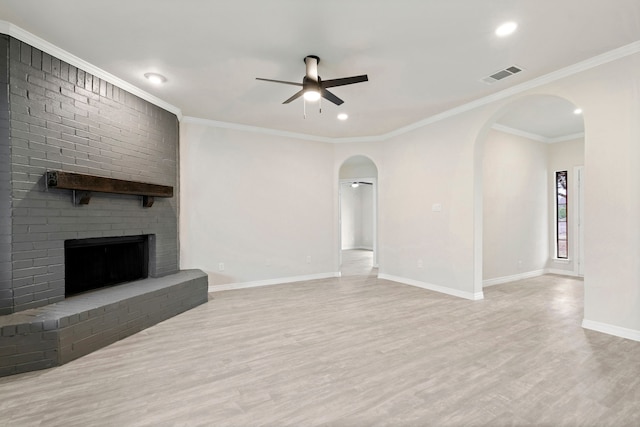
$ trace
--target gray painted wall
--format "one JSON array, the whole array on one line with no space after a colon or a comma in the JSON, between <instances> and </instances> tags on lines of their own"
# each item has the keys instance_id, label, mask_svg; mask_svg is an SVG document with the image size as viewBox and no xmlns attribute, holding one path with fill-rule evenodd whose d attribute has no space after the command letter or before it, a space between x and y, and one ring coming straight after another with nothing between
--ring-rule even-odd
<instances>
[{"instance_id":1,"label":"gray painted wall","mask_svg":"<svg viewBox=\"0 0 640 427\"><path fill-rule=\"evenodd\" d=\"M13 309L13 295L11 279L11 216L10 155L9 130L8 69L8 51L9 37L0 34L0 314L10 313Z\"/></svg>"},{"instance_id":2,"label":"gray painted wall","mask_svg":"<svg viewBox=\"0 0 640 427\"><path fill-rule=\"evenodd\" d=\"M0 163L0 174L10 173L11 181L10 197L11 233L7 237L4 222L0 222L0 245L11 246L10 270L7 274L7 263L0 258L0 284L4 284L0 298L0 313L9 313L64 300L64 240L71 239L147 234L155 236L150 239L150 276L161 276L178 271L177 213L178 193L177 182L178 122L176 116L113 85L13 38L9 38L8 51L9 79L9 143L2 133L8 118L0 114L0 136L2 154L10 150L10 172L5 171L7 165ZM142 208L140 197L95 193L87 206L73 206L71 190L46 190L43 177L47 170L58 170L174 186L174 198L157 198L152 208ZM7 203L3 203L0 220L6 215ZM0 186L0 197L7 198L7 190ZM11 277L8 287L4 280L8 273ZM10 306L6 301L11 290Z\"/></svg>"}]
</instances>

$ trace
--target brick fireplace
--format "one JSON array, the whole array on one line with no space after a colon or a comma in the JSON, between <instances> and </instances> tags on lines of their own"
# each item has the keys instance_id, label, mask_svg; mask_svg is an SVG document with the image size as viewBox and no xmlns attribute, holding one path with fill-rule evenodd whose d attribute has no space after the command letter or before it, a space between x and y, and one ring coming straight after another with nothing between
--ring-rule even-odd
<instances>
[{"instance_id":1,"label":"brick fireplace","mask_svg":"<svg viewBox=\"0 0 640 427\"><path fill-rule=\"evenodd\" d=\"M2 115L4 123L3 154L0 158L0 171L10 179L2 179L1 183L12 182L12 187L3 191L9 203L2 203L2 243L11 257L0 264L1 289L0 300L0 314L7 314L64 300L64 240L134 235L155 235L150 247L149 274L152 278L178 272L177 213L177 197L157 199L151 208L142 208L138 197L133 196L95 193L88 205L74 205L71 190L46 190L44 176L47 170L58 170L173 186L177 184L178 121L176 116L109 83L11 37L1 36L0 51L5 61L0 67L0 81L9 87L8 93L0 94L0 110L11 113Z\"/></svg>"},{"instance_id":2,"label":"brick fireplace","mask_svg":"<svg viewBox=\"0 0 640 427\"><path fill-rule=\"evenodd\" d=\"M80 322L83 313L105 311L95 301L83 296L84 304L65 298L65 242L87 239L109 239L126 236L146 236L147 272L146 284L113 294L102 294L103 299L118 309L129 297L141 302L146 291L158 297L162 287L180 287L181 309L165 309L161 315L145 314L157 321L206 301L206 285L202 288L200 274L186 274L185 282L198 282L199 296L195 298L184 293L178 266L178 196L157 198L151 207L143 207L139 196L123 194L93 193L89 204L76 204L71 190L46 188L46 171L53 170L170 186L177 190L178 164L178 119L175 115L112 84L12 37L0 34L0 363L0 375L30 370L16 366L30 359L19 356L19 348L37 348L27 336L37 334L43 340L58 336L58 355L48 354L54 365L84 353L76 350L73 357L61 357L59 348L75 341L61 342L65 327ZM153 323L145 320L123 332L111 333L108 339L93 339L105 343L134 332ZM15 358L16 363L8 367L7 355ZM175 294L168 291L162 298ZM35 327L28 319L36 319ZM69 312L75 306L78 313ZM159 279L173 276L178 279Z\"/></svg>"}]
</instances>

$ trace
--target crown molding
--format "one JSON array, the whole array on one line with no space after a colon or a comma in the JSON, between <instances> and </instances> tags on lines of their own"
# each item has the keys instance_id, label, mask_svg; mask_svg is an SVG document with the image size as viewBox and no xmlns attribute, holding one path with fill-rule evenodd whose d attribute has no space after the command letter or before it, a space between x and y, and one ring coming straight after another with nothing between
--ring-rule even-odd
<instances>
[{"instance_id":1,"label":"crown molding","mask_svg":"<svg viewBox=\"0 0 640 427\"><path fill-rule=\"evenodd\" d=\"M203 125L306 140L331 143L370 142L378 142L387 140L410 132L429 125L507 98L515 95L622 58L635 54L640 53L640 40L528 81L479 99L442 112L384 134L358 137L337 138L325 137L266 128L192 117L183 117L181 109L160 99L125 81L40 38L17 26L8 22L0 20L0 32L16 38L126 90L139 97L148 101L177 115L180 121L188 123L198 123Z\"/></svg>"},{"instance_id":2,"label":"crown molding","mask_svg":"<svg viewBox=\"0 0 640 427\"><path fill-rule=\"evenodd\" d=\"M274 136L306 140L310 141L330 143L335 142L333 138L324 137L280 130L255 126L234 123L219 121L188 116L184 116L181 121L182 123L202 125L203 126L234 130L257 133Z\"/></svg>"},{"instance_id":3,"label":"crown molding","mask_svg":"<svg viewBox=\"0 0 640 427\"><path fill-rule=\"evenodd\" d=\"M180 108L169 103L137 87L80 58L41 38L11 23L0 20L0 33L6 34L32 46L108 82L176 115L180 121L182 118L182 112Z\"/></svg>"},{"instance_id":4,"label":"crown molding","mask_svg":"<svg viewBox=\"0 0 640 427\"><path fill-rule=\"evenodd\" d=\"M181 119L181 123L196 124L203 126L221 128L256 133L267 135L298 139L317 142L332 143L366 142L383 141L386 139L384 135L378 136L351 137L345 138L324 137L315 135L286 131L270 128L220 121L210 119L206 119L190 116L185 116Z\"/></svg>"},{"instance_id":5,"label":"crown molding","mask_svg":"<svg viewBox=\"0 0 640 427\"><path fill-rule=\"evenodd\" d=\"M547 143L549 142L549 139L541 135L528 132L496 123L491 126L492 129L505 133L521 137L540 142Z\"/></svg>"},{"instance_id":6,"label":"crown molding","mask_svg":"<svg viewBox=\"0 0 640 427\"><path fill-rule=\"evenodd\" d=\"M596 67L640 52L640 40L553 72L479 99L459 106L381 135L371 136L340 138L319 137L311 135L285 132L286 136L317 141L336 143L365 142L378 142L387 140L410 132L426 126L510 97ZM271 129L240 125L235 125L228 123L200 119L200 123L214 126L224 123L224 127L259 132L275 135L283 134L283 131L275 131ZM546 143L560 142L581 137L584 133L550 139L518 130L516 134L538 140L542 137Z\"/></svg>"},{"instance_id":7,"label":"crown molding","mask_svg":"<svg viewBox=\"0 0 640 427\"><path fill-rule=\"evenodd\" d=\"M409 132L434 123L463 113L518 94L556 81L596 67L634 54L640 53L640 40L596 56L520 84L476 100L445 111L409 125L402 127L376 138L376 140L386 140Z\"/></svg>"},{"instance_id":8,"label":"crown molding","mask_svg":"<svg viewBox=\"0 0 640 427\"><path fill-rule=\"evenodd\" d=\"M509 134L522 137L536 141L545 143L550 144L574 140L584 138L585 134L584 132L575 133L553 138L549 138L541 135L528 132L517 129L496 123L494 123L491 128L498 131Z\"/></svg>"},{"instance_id":9,"label":"crown molding","mask_svg":"<svg viewBox=\"0 0 640 427\"><path fill-rule=\"evenodd\" d=\"M554 138L550 138L548 141L550 144L568 141L584 138L586 133L582 132L578 132L580 133L571 134L559 137Z\"/></svg>"}]
</instances>

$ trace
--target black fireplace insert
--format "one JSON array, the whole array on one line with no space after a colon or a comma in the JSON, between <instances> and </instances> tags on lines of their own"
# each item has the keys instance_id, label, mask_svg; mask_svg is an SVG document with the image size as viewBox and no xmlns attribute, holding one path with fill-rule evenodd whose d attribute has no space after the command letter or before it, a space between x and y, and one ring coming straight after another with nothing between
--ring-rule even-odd
<instances>
[{"instance_id":1,"label":"black fireplace insert","mask_svg":"<svg viewBox=\"0 0 640 427\"><path fill-rule=\"evenodd\" d=\"M77 239L65 241L65 297L96 289L132 281L148 277L149 255L147 234L137 236L127 236L100 238Z\"/></svg>"}]
</instances>

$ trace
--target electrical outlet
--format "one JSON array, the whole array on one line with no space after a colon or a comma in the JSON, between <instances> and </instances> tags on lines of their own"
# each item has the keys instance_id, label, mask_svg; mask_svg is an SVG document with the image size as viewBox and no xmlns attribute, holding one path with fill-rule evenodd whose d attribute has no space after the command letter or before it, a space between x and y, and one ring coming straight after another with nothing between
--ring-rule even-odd
<instances>
[{"instance_id":1,"label":"electrical outlet","mask_svg":"<svg viewBox=\"0 0 640 427\"><path fill-rule=\"evenodd\" d=\"M306 258L306 263L309 264L311 263L311 257L309 254Z\"/></svg>"},{"instance_id":2,"label":"electrical outlet","mask_svg":"<svg viewBox=\"0 0 640 427\"><path fill-rule=\"evenodd\" d=\"M219 271L223 271L225 270L225 266L223 262L220 262L219 265Z\"/></svg>"}]
</instances>

